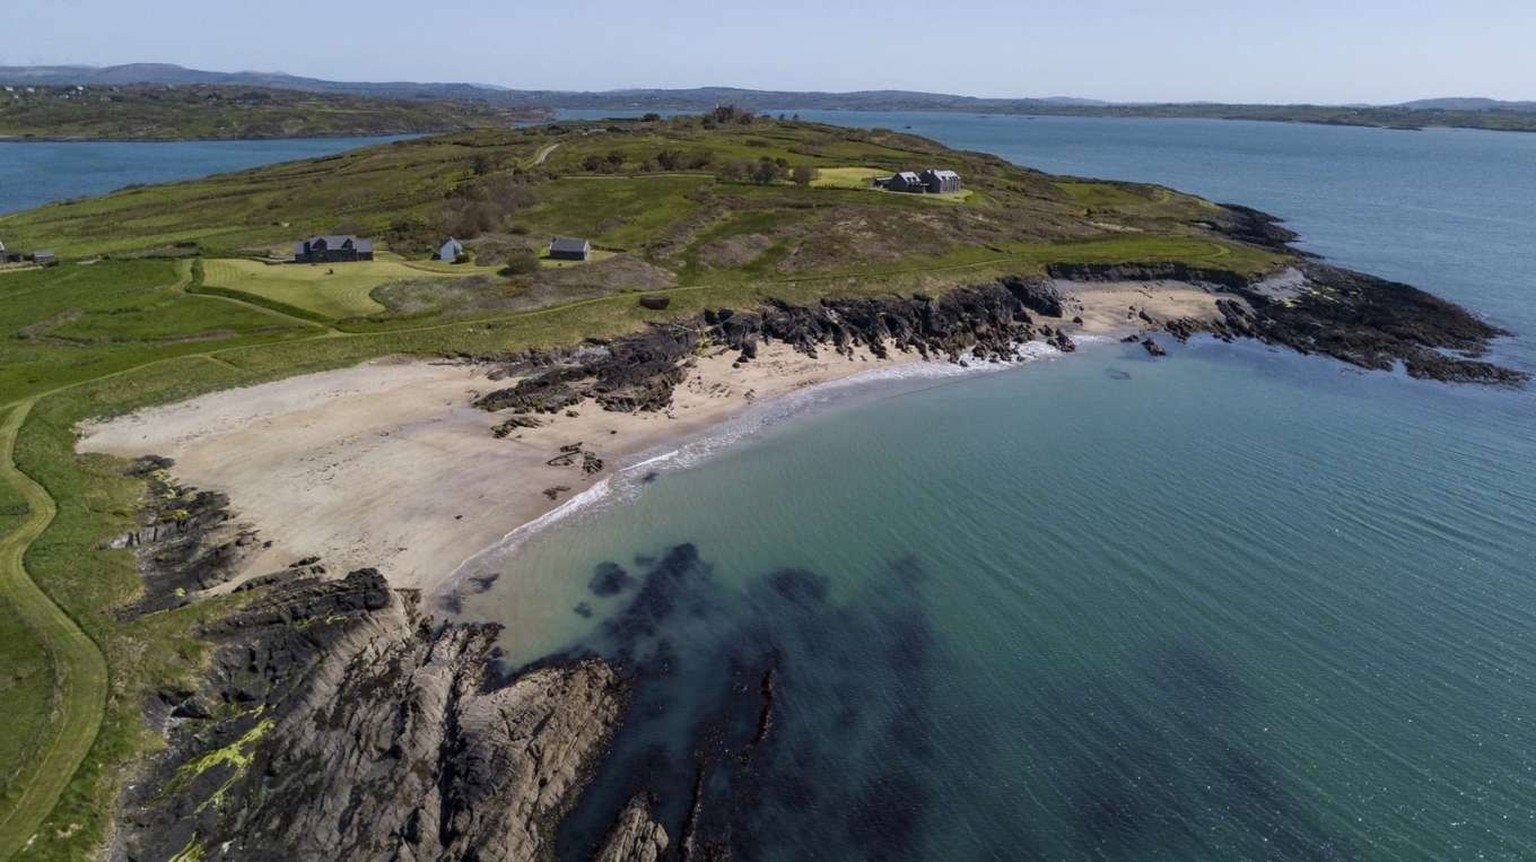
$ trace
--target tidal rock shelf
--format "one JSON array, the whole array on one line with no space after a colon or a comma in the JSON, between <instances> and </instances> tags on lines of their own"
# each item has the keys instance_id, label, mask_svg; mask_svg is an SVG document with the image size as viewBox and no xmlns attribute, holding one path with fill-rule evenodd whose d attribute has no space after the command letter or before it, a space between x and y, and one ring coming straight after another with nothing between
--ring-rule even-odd
<instances>
[{"instance_id":1,"label":"tidal rock shelf","mask_svg":"<svg viewBox=\"0 0 1536 862\"><path fill-rule=\"evenodd\" d=\"M1069 309L1092 299L1094 283L1174 282L1212 294L1209 314L1160 320L1142 311L1137 326L1166 331L1182 341L1199 332L1225 339L1251 338L1375 370L1392 370L1400 364L1411 377L1454 382L1521 385L1529 374L1482 360L1494 338L1508 334L1457 305L1413 287L1302 259L1279 289L1274 279L1253 279L1228 271L1169 264L1052 266L1049 279L1009 278L929 296L821 300L816 306L771 302L754 311L723 309L652 325L635 334L557 351L534 351L502 358L506 376L521 377L514 385L484 394L475 404L483 409L523 414L558 413L591 400L607 410L623 412L665 410L696 352L716 348L734 351L739 365L753 361L763 343L780 342L812 357L824 349L851 356L857 348L883 359L894 351L958 362L1010 359L1022 343L1038 339L1070 352L1076 323L1063 320Z\"/></svg>"},{"instance_id":2,"label":"tidal rock shelf","mask_svg":"<svg viewBox=\"0 0 1536 862\"><path fill-rule=\"evenodd\" d=\"M375 570L358 570L337 581L288 573L242 586L257 595L239 611L204 633L216 644L208 680L194 691L165 692L154 706L168 732L169 748L128 791L119 820L117 855L127 859L166 859L193 849L219 848L232 859L538 859L550 855L553 830L587 778L624 708L626 688L611 667L597 658L532 669L510 680L495 675L497 626L444 623L423 613L415 592L391 590Z\"/></svg>"}]
</instances>

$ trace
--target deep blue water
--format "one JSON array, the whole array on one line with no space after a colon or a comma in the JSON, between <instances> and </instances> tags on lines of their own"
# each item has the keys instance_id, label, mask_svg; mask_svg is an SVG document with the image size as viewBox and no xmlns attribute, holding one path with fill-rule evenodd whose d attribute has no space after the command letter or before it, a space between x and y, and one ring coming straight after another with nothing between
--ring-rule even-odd
<instances>
[{"instance_id":1,"label":"deep blue water","mask_svg":"<svg viewBox=\"0 0 1536 862\"><path fill-rule=\"evenodd\" d=\"M150 142L0 142L0 213L36 207L49 202L106 193L129 185L175 181L240 170L278 162L321 156L395 139L386 137L231 141Z\"/></svg>"},{"instance_id":2,"label":"deep blue water","mask_svg":"<svg viewBox=\"0 0 1536 862\"><path fill-rule=\"evenodd\" d=\"M699 793L699 831L755 858L1524 858L1536 852L1536 395L1425 383L1253 345L1199 341L1161 361L1111 343L1007 371L944 380L871 385L790 421L770 424L687 468L614 483L615 502L553 526L487 566L504 574L469 610L507 624L506 648L519 661L563 645L605 653L642 671L634 708L591 792L561 831L561 856L580 859L629 795L648 790L675 842ZM1048 170L1156 182L1278 213L1332 261L1413 283L1463 303L1517 334L1498 348L1502 359L1536 369L1536 136L1214 122L801 113L822 120L904 128ZM601 563L621 565L637 583L616 597L592 595L587 583ZM773 670L773 725L754 743L765 675Z\"/></svg>"}]
</instances>

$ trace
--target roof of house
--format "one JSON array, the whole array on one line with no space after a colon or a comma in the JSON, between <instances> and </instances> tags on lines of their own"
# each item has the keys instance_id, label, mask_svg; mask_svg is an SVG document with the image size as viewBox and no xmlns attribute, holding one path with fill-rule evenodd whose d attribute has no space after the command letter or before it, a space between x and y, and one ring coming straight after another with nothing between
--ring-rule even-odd
<instances>
[{"instance_id":1,"label":"roof of house","mask_svg":"<svg viewBox=\"0 0 1536 862\"><path fill-rule=\"evenodd\" d=\"M908 182L917 182L919 178L916 173L909 171L903 171L897 173L895 176L900 178Z\"/></svg>"},{"instance_id":2,"label":"roof of house","mask_svg":"<svg viewBox=\"0 0 1536 862\"><path fill-rule=\"evenodd\" d=\"M444 242L442 247L452 246L456 248L462 248L462 244L455 237L448 237L446 241Z\"/></svg>"},{"instance_id":3,"label":"roof of house","mask_svg":"<svg viewBox=\"0 0 1536 862\"><path fill-rule=\"evenodd\" d=\"M323 241L325 247L329 250L344 248L349 240L354 250L360 252L373 252L373 244L371 240L361 239L351 235L317 235L303 241L295 242L296 253L303 253L307 246L313 246Z\"/></svg>"},{"instance_id":4,"label":"roof of house","mask_svg":"<svg viewBox=\"0 0 1536 862\"><path fill-rule=\"evenodd\" d=\"M569 237L554 237L550 244L550 252L584 252L590 249L590 242L584 239Z\"/></svg>"},{"instance_id":5,"label":"roof of house","mask_svg":"<svg viewBox=\"0 0 1536 862\"><path fill-rule=\"evenodd\" d=\"M55 253L51 250L38 250L33 252L33 256L34 260L41 258L55 258Z\"/></svg>"},{"instance_id":6,"label":"roof of house","mask_svg":"<svg viewBox=\"0 0 1536 862\"><path fill-rule=\"evenodd\" d=\"M942 169L929 169L928 173L940 179L959 179L960 177L958 173L952 170Z\"/></svg>"}]
</instances>

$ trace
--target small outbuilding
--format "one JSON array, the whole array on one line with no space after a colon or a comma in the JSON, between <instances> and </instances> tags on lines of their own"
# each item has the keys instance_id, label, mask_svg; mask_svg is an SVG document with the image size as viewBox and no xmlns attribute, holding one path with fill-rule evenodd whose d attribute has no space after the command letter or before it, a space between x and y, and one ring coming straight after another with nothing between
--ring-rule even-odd
<instances>
[{"instance_id":1,"label":"small outbuilding","mask_svg":"<svg viewBox=\"0 0 1536 862\"><path fill-rule=\"evenodd\" d=\"M4 241L0 241L0 264L21 262L23 259L22 253L8 250L3 242Z\"/></svg>"},{"instance_id":2,"label":"small outbuilding","mask_svg":"<svg viewBox=\"0 0 1536 862\"><path fill-rule=\"evenodd\" d=\"M952 193L961 191L961 176L953 170L944 170L930 168L920 173L920 178L927 192L932 193Z\"/></svg>"},{"instance_id":3,"label":"small outbuilding","mask_svg":"<svg viewBox=\"0 0 1536 862\"><path fill-rule=\"evenodd\" d=\"M449 237L442 245L437 254L438 260L449 262L457 262L465 253L463 245L453 237Z\"/></svg>"},{"instance_id":4,"label":"small outbuilding","mask_svg":"<svg viewBox=\"0 0 1536 862\"><path fill-rule=\"evenodd\" d=\"M585 261L590 258L591 250L591 244L589 240L570 237L553 237L548 250L548 258L558 260L566 260Z\"/></svg>"},{"instance_id":5,"label":"small outbuilding","mask_svg":"<svg viewBox=\"0 0 1536 862\"><path fill-rule=\"evenodd\" d=\"M372 241L349 235L320 235L295 243L294 261L298 263L316 263L351 262L373 260L374 254Z\"/></svg>"},{"instance_id":6,"label":"small outbuilding","mask_svg":"<svg viewBox=\"0 0 1536 862\"><path fill-rule=\"evenodd\" d=\"M50 266L58 264L58 260L55 254L52 250L37 250L31 254L33 262L39 266Z\"/></svg>"}]
</instances>

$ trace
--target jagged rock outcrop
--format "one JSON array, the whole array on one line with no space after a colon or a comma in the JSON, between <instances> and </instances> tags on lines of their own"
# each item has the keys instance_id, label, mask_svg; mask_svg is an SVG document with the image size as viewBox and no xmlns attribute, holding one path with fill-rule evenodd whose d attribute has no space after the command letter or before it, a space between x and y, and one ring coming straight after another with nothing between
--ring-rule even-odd
<instances>
[{"instance_id":1,"label":"jagged rock outcrop","mask_svg":"<svg viewBox=\"0 0 1536 862\"><path fill-rule=\"evenodd\" d=\"M624 706L624 687L609 665L595 658L533 669L509 681L494 675L496 626L440 623L423 614L414 593L390 590L376 570L361 570L333 582L285 574L252 583L258 595L248 606L206 633L218 644L209 681L197 691L167 693L170 748L128 795L119 824L117 857L162 860L190 848L222 848L227 857L246 859L536 859L551 854L550 833L602 750Z\"/></svg>"},{"instance_id":2,"label":"jagged rock outcrop","mask_svg":"<svg viewBox=\"0 0 1536 862\"><path fill-rule=\"evenodd\" d=\"M146 480L146 493L133 529L109 541L108 546L115 549L129 548L137 555L145 586L140 598L119 612L124 619L189 603L191 594L226 582L240 571L244 563L265 547L254 529L235 520L226 494L203 491L176 483L169 472L173 460L158 456L146 456L133 461L126 473Z\"/></svg>"},{"instance_id":3,"label":"jagged rock outcrop","mask_svg":"<svg viewBox=\"0 0 1536 862\"><path fill-rule=\"evenodd\" d=\"M629 802L620 814L604 845L595 856L596 862L655 862L664 855L670 844L670 840L666 830L651 818L651 803L645 794L637 794Z\"/></svg>"},{"instance_id":4,"label":"jagged rock outcrop","mask_svg":"<svg viewBox=\"0 0 1536 862\"><path fill-rule=\"evenodd\" d=\"M627 412L665 409L687 372L686 362L704 345L722 345L739 353L739 361L751 361L762 343L779 342L812 356L827 348L848 356L858 347L884 359L894 350L957 360L970 355L983 360L1011 358L1018 345L1034 337L1029 311L1060 317L1062 300L1053 286L1043 280L1008 278L993 283L949 291L937 297L926 296L825 299L813 306L771 301L755 311L711 310L697 316L649 326L639 333L566 351L523 354L513 364L526 375L514 385L483 395L475 404L485 410L556 413L590 398L606 409Z\"/></svg>"},{"instance_id":5,"label":"jagged rock outcrop","mask_svg":"<svg viewBox=\"0 0 1536 862\"><path fill-rule=\"evenodd\" d=\"M1214 230L1236 240L1272 250L1292 254L1299 254L1289 245L1300 238L1299 234L1282 226L1280 218L1250 207L1234 204L1221 204L1221 217L1209 225Z\"/></svg>"}]
</instances>

